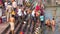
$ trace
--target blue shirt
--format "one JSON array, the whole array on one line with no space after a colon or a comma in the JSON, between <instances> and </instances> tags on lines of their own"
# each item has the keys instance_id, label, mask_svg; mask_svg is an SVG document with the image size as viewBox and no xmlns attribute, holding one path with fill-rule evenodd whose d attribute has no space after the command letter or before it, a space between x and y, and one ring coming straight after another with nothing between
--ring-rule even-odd
<instances>
[{"instance_id":1,"label":"blue shirt","mask_svg":"<svg viewBox=\"0 0 60 34\"><path fill-rule=\"evenodd\" d=\"M40 16L40 21L44 21L44 16Z\"/></svg>"}]
</instances>

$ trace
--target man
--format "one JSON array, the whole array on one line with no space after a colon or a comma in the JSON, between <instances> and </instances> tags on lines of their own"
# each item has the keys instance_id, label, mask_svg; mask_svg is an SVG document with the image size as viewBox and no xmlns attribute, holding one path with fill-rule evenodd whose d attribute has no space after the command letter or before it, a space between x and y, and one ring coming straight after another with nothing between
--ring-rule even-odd
<instances>
[{"instance_id":1,"label":"man","mask_svg":"<svg viewBox=\"0 0 60 34\"><path fill-rule=\"evenodd\" d=\"M17 3L13 0L12 1L12 7L14 8L14 12L15 11L17 7Z\"/></svg>"},{"instance_id":2,"label":"man","mask_svg":"<svg viewBox=\"0 0 60 34\"><path fill-rule=\"evenodd\" d=\"M14 34L14 24L15 20L14 15L12 15L9 20L10 26L11 34Z\"/></svg>"},{"instance_id":3,"label":"man","mask_svg":"<svg viewBox=\"0 0 60 34\"><path fill-rule=\"evenodd\" d=\"M52 31L56 30L55 29L54 26L55 28L55 19L53 18L51 22Z\"/></svg>"},{"instance_id":4,"label":"man","mask_svg":"<svg viewBox=\"0 0 60 34\"><path fill-rule=\"evenodd\" d=\"M54 26L55 26L55 19L53 18L51 22L51 25Z\"/></svg>"},{"instance_id":5,"label":"man","mask_svg":"<svg viewBox=\"0 0 60 34\"><path fill-rule=\"evenodd\" d=\"M50 27L51 24L50 19L47 19L45 24Z\"/></svg>"},{"instance_id":6,"label":"man","mask_svg":"<svg viewBox=\"0 0 60 34\"><path fill-rule=\"evenodd\" d=\"M41 23L41 27L44 23L44 16L45 15L41 14L40 19Z\"/></svg>"},{"instance_id":7,"label":"man","mask_svg":"<svg viewBox=\"0 0 60 34\"><path fill-rule=\"evenodd\" d=\"M11 2L9 1L7 6L6 9L8 18L10 18L11 14L12 8Z\"/></svg>"},{"instance_id":8,"label":"man","mask_svg":"<svg viewBox=\"0 0 60 34\"><path fill-rule=\"evenodd\" d=\"M17 13L19 17L19 19L18 17L19 23L22 18L22 13L21 8L22 7L18 6L18 12Z\"/></svg>"},{"instance_id":9,"label":"man","mask_svg":"<svg viewBox=\"0 0 60 34\"><path fill-rule=\"evenodd\" d=\"M4 2L5 6L5 10L7 8L8 4L8 0L5 0L5 4Z\"/></svg>"}]
</instances>

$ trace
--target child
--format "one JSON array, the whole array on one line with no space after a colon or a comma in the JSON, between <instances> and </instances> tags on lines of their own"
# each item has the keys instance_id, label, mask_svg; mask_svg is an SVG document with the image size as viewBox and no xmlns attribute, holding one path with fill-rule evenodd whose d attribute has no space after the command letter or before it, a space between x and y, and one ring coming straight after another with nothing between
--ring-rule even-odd
<instances>
[{"instance_id":1,"label":"child","mask_svg":"<svg viewBox=\"0 0 60 34\"><path fill-rule=\"evenodd\" d=\"M14 20L14 15L12 15L9 20L10 26L11 34L14 34L14 24L15 18Z\"/></svg>"}]
</instances>

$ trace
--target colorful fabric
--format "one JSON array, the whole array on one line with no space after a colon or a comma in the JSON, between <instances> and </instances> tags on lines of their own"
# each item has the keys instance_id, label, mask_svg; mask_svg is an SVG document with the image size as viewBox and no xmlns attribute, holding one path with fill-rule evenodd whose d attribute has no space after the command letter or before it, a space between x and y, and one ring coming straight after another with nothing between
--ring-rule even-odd
<instances>
[{"instance_id":1,"label":"colorful fabric","mask_svg":"<svg viewBox=\"0 0 60 34\"><path fill-rule=\"evenodd\" d=\"M22 32L20 32L20 34L25 34Z\"/></svg>"},{"instance_id":2,"label":"colorful fabric","mask_svg":"<svg viewBox=\"0 0 60 34\"><path fill-rule=\"evenodd\" d=\"M40 15L40 11L36 11L38 12L35 12L36 16L39 16Z\"/></svg>"},{"instance_id":3,"label":"colorful fabric","mask_svg":"<svg viewBox=\"0 0 60 34\"><path fill-rule=\"evenodd\" d=\"M15 11L12 11L11 14L14 15L15 15Z\"/></svg>"},{"instance_id":4,"label":"colorful fabric","mask_svg":"<svg viewBox=\"0 0 60 34\"><path fill-rule=\"evenodd\" d=\"M37 5L35 8L36 11L40 10L40 6Z\"/></svg>"},{"instance_id":5,"label":"colorful fabric","mask_svg":"<svg viewBox=\"0 0 60 34\"><path fill-rule=\"evenodd\" d=\"M40 16L40 21L44 21L44 16Z\"/></svg>"}]
</instances>

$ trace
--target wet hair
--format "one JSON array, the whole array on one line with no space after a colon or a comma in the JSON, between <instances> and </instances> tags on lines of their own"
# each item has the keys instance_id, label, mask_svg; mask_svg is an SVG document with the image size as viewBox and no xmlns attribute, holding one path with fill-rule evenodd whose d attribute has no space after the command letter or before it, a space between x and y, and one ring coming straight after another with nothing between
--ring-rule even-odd
<instances>
[{"instance_id":1,"label":"wet hair","mask_svg":"<svg viewBox=\"0 0 60 34\"><path fill-rule=\"evenodd\" d=\"M15 17L13 14L12 17Z\"/></svg>"}]
</instances>

